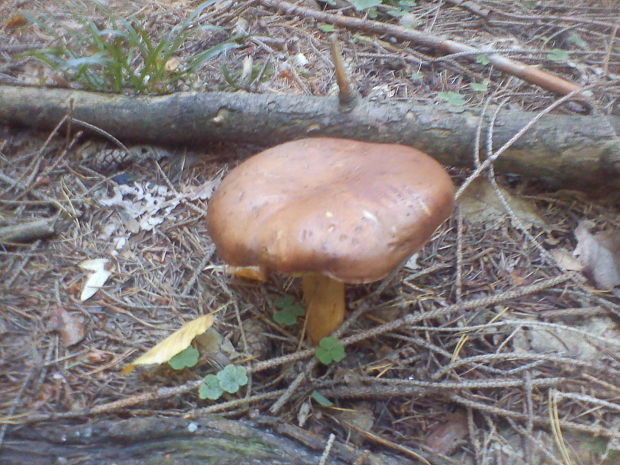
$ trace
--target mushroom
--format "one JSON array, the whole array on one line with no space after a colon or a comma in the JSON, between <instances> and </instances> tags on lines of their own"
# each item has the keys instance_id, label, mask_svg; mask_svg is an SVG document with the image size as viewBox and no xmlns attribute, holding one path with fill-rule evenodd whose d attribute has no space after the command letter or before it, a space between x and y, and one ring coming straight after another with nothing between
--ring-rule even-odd
<instances>
[{"instance_id":1,"label":"mushroom","mask_svg":"<svg viewBox=\"0 0 620 465\"><path fill-rule=\"evenodd\" d=\"M265 270L294 274L303 278L302 286L307 317L306 327L309 340L315 345L343 322L345 309L344 283L371 283L386 277L392 269L423 246L437 228L453 212L454 186L448 174L437 161L420 151L404 145L371 143L335 138L307 138L281 144L251 157L230 171L211 198L208 209L208 230L223 261L234 266L258 266Z\"/></svg>"}]
</instances>

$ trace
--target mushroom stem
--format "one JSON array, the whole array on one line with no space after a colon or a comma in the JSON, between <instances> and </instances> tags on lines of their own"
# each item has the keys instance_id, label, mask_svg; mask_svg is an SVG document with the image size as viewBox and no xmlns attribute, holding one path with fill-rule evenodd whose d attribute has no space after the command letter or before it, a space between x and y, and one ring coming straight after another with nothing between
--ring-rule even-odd
<instances>
[{"instance_id":1,"label":"mushroom stem","mask_svg":"<svg viewBox=\"0 0 620 465\"><path fill-rule=\"evenodd\" d=\"M308 338L313 345L318 345L321 339L331 333L342 324L344 319L345 305L344 283L323 275L315 273L305 273L303 277L302 285L304 302L306 306L306 329Z\"/></svg>"}]
</instances>

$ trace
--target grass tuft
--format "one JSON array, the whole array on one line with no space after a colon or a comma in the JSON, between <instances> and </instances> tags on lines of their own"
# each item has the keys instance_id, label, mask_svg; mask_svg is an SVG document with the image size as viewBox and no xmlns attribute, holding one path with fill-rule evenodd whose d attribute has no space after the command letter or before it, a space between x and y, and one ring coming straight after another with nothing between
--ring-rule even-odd
<instances>
[{"instance_id":1,"label":"grass tuft","mask_svg":"<svg viewBox=\"0 0 620 465\"><path fill-rule=\"evenodd\" d=\"M209 0L199 5L185 20L176 26L156 43L151 40L147 31L135 22L113 16L112 12L104 11L110 19L111 28L101 28L93 21L80 18L74 18L80 27L70 29L66 26L58 25L54 27L66 27L68 40L62 45L29 51L22 55L35 57L55 71L63 74L66 79L77 82L87 89L92 90L120 93L129 89L138 94L156 94L167 93L178 90L180 82L185 81L203 65L210 60L227 51L241 46L239 41L246 37L233 37L187 58L180 60L176 56L181 46L197 29L196 25L202 12L218 0ZM50 26L37 18L29 19L43 29L50 29ZM89 0L98 8L106 10L105 6L95 0ZM221 31L217 26L207 25L200 28Z\"/></svg>"}]
</instances>

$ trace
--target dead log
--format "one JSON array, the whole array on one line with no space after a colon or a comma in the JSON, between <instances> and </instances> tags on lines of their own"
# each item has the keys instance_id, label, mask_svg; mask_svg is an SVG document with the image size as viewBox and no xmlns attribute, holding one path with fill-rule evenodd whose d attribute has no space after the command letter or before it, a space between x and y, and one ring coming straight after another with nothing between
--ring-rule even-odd
<instances>
[{"instance_id":1,"label":"dead log","mask_svg":"<svg viewBox=\"0 0 620 465\"><path fill-rule=\"evenodd\" d=\"M182 465L195 463L259 465L317 465L328 438L321 438L297 427L304 438L290 439L279 433L277 426L269 428L245 420L231 420L210 416L194 420L159 417L132 418L127 420L100 420L78 425L53 424L48 425L26 426L8 433L0 453L0 465L12 465L20 463L32 465L51 465L59 463L79 463L83 465L153 465L167 463ZM363 452L335 440L327 463L338 465L355 462ZM408 459L379 453L368 453L363 463L374 465L413 465Z\"/></svg>"},{"instance_id":2,"label":"dead log","mask_svg":"<svg viewBox=\"0 0 620 465\"><path fill-rule=\"evenodd\" d=\"M234 93L181 93L163 96L135 97L62 89L46 89L10 86L0 86L0 123L24 125L44 129L52 128L72 109L72 117L96 126L125 141L139 141L143 143L200 146L211 142L248 143L266 146L293 139L311 136L334 136L370 141L403 143L423 150L445 164L455 166L472 166L474 140L480 114L478 110L441 106L425 106L399 101L371 101L359 98L353 108L343 108L336 97ZM497 173L510 173L543 180L555 187L616 189L620 187L620 144L616 135L620 130L620 116L574 116L549 114L543 117L505 152L494 164ZM494 148L499 148L534 117L533 112L501 111L494 126Z\"/></svg>"}]
</instances>

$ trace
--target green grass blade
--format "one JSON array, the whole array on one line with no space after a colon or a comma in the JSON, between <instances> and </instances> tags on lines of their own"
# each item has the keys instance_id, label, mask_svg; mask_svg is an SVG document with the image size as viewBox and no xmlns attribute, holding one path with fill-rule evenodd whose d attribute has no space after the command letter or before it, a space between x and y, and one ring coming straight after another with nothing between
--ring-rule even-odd
<instances>
[{"instance_id":1,"label":"green grass blade","mask_svg":"<svg viewBox=\"0 0 620 465\"><path fill-rule=\"evenodd\" d=\"M106 42L98 28L92 21L89 21L84 24L84 26L93 44L97 49L101 51L105 50L106 46Z\"/></svg>"},{"instance_id":2,"label":"green grass blade","mask_svg":"<svg viewBox=\"0 0 620 465\"><path fill-rule=\"evenodd\" d=\"M194 72L207 61L226 51L238 48L242 46L235 42L236 39L231 39L231 40L223 42L206 50L195 55L191 60L188 67L188 71Z\"/></svg>"},{"instance_id":3,"label":"green grass blade","mask_svg":"<svg viewBox=\"0 0 620 465\"><path fill-rule=\"evenodd\" d=\"M184 34L192 25L192 24L196 19L204 10L218 1L219 0L209 0L202 3L195 9L190 14L183 22L173 28L170 34L170 36L179 38L178 37ZM178 47L178 44L174 49L175 51Z\"/></svg>"},{"instance_id":4,"label":"green grass blade","mask_svg":"<svg viewBox=\"0 0 620 465\"><path fill-rule=\"evenodd\" d=\"M236 83L234 78L233 77L230 73L228 69L225 65L226 64L222 64L221 67L222 74L226 83L234 89L239 89L239 87Z\"/></svg>"}]
</instances>

